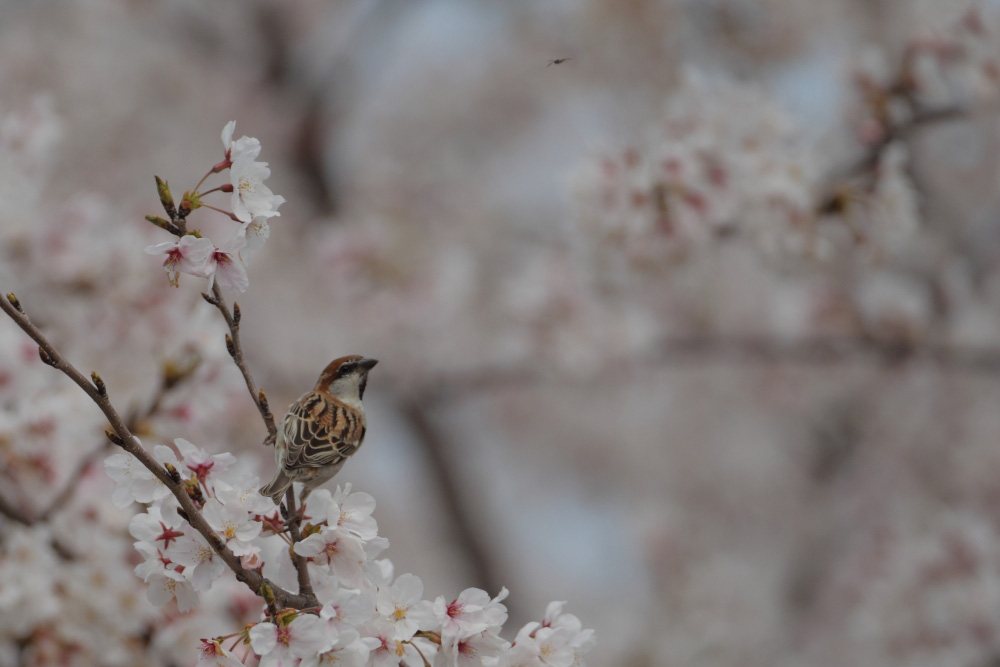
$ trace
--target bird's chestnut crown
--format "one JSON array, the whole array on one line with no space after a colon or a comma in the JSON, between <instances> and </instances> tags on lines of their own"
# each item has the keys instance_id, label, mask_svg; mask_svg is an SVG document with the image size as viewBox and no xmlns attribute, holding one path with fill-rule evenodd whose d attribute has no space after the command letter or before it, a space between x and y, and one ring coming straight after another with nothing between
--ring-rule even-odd
<instances>
[{"instance_id":1,"label":"bird's chestnut crown","mask_svg":"<svg viewBox=\"0 0 1000 667\"><path fill-rule=\"evenodd\" d=\"M366 384L368 372L379 362L375 359L367 358L360 355L351 355L336 359L329 364L322 373L317 383L317 389L331 391L334 395L353 394L351 385L357 386L358 399L363 395Z\"/></svg>"}]
</instances>

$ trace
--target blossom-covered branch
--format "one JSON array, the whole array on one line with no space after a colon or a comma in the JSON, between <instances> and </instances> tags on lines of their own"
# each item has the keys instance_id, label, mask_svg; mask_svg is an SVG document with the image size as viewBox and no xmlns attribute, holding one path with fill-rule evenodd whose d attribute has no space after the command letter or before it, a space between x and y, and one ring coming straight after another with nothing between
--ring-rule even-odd
<instances>
[{"instance_id":1,"label":"blossom-covered branch","mask_svg":"<svg viewBox=\"0 0 1000 667\"><path fill-rule=\"evenodd\" d=\"M0 308L30 337L39 345L39 353L44 363L62 372L83 390L100 409L114 430L108 434L111 441L140 462L176 499L186 519L207 541L238 579L259 595L272 598L278 605L302 607L316 606L316 598L293 594L270 582L257 572L244 568L238 559L214 531L194 504L176 471L171 471L146 451L137 438L133 435L122 417L110 402L107 389L99 375L95 372L89 380L62 356L59 352L33 324L24 312L18 299L12 294L8 294L6 299L0 299Z\"/></svg>"}]
</instances>

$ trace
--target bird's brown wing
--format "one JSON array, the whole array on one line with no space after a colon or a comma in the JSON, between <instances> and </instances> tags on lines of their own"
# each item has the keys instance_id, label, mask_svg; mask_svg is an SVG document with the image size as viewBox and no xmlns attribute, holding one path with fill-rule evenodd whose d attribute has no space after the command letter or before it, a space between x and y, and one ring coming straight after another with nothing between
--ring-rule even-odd
<instances>
[{"instance_id":1,"label":"bird's brown wing","mask_svg":"<svg viewBox=\"0 0 1000 667\"><path fill-rule=\"evenodd\" d=\"M286 469L305 467L325 467L342 461L354 453L364 439L365 427L363 417L334 399L317 392L308 392L292 405L282 424L282 434L287 447L284 465Z\"/></svg>"}]
</instances>

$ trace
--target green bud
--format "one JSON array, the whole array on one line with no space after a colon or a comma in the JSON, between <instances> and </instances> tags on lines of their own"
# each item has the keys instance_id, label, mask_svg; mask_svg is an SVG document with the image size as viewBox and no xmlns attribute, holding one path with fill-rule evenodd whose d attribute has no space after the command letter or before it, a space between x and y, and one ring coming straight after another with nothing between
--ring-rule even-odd
<instances>
[{"instance_id":1,"label":"green bud","mask_svg":"<svg viewBox=\"0 0 1000 667\"><path fill-rule=\"evenodd\" d=\"M157 176L154 176L157 186L158 195L162 206L170 219L173 220L177 218L177 213L171 193L167 182L161 179Z\"/></svg>"}]
</instances>

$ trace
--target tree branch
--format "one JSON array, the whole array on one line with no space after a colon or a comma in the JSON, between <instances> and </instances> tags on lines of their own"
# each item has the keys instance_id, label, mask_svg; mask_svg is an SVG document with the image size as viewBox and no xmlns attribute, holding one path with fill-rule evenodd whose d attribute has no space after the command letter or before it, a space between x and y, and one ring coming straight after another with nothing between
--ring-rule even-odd
<instances>
[{"instance_id":1,"label":"tree branch","mask_svg":"<svg viewBox=\"0 0 1000 667\"><path fill-rule=\"evenodd\" d=\"M81 388L99 408L108 420L117 437L111 439L135 458L169 489L178 501L189 524L203 536L240 581L266 600L270 592L277 606L302 608L319 606L315 596L290 593L262 576L259 572L245 569L225 543L214 531L201 514L182 484L173 480L169 474L142 446L132 433L123 419L111 403L103 383L95 372L93 382L88 379L62 356L59 352L31 322L22 309L16 297L9 293L6 299L0 298L0 308L30 337L39 345L39 354L44 362L62 372Z\"/></svg>"},{"instance_id":2,"label":"tree branch","mask_svg":"<svg viewBox=\"0 0 1000 667\"><path fill-rule=\"evenodd\" d=\"M921 363L938 367L944 370L984 376L1000 376L1000 347L964 347L945 344L882 340L868 336L818 337L788 342L765 335L726 336L708 335L693 335L670 338L618 366L675 366L689 363L726 361L753 364L770 364L789 363L810 366L824 366L858 361L888 365L914 364ZM545 382L570 383L574 380L551 373L542 373L532 366L496 366L470 370L439 377L419 386L406 395L417 396L425 404L460 398L472 393Z\"/></svg>"},{"instance_id":3,"label":"tree branch","mask_svg":"<svg viewBox=\"0 0 1000 667\"><path fill-rule=\"evenodd\" d=\"M232 312L228 309L218 281L213 286L211 295L205 293L201 294L207 302L217 307L222 314L230 331L227 337L227 348L231 356L243 375L248 389L260 413L268 433L263 445L273 446L277 436L277 428L264 391L256 385L245 360L240 340L239 332L241 315L238 304L234 303Z\"/></svg>"},{"instance_id":4,"label":"tree branch","mask_svg":"<svg viewBox=\"0 0 1000 667\"><path fill-rule=\"evenodd\" d=\"M423 404L412 399L401 404L401 411L409 423L430 462L429 468L435 479L432 484L440 493L450 517L449 525L455 532L458 544L465 553L464 561L470 566L475 585L489 591L499 591L502 583L489 549L476 529L473 514L458 480L460 476L454 465L443 434L429 417Z\"/></svg>"},{"instance_id":5,"label":"tree branch","mask_svg":"<svg viewBox=\"0 0 1000 667\"><path fill-rule=\"evenodd\" d=\"M302 540L299 525L302 518L297 512L294 494L294 484L290 484L286 492L285 503L283 508L286 522L292 539L291 555L297 574L299 593L310 596L314 594L308 571L307 559L294 551L294 544Z\"/></svg>"}]
</instances>

